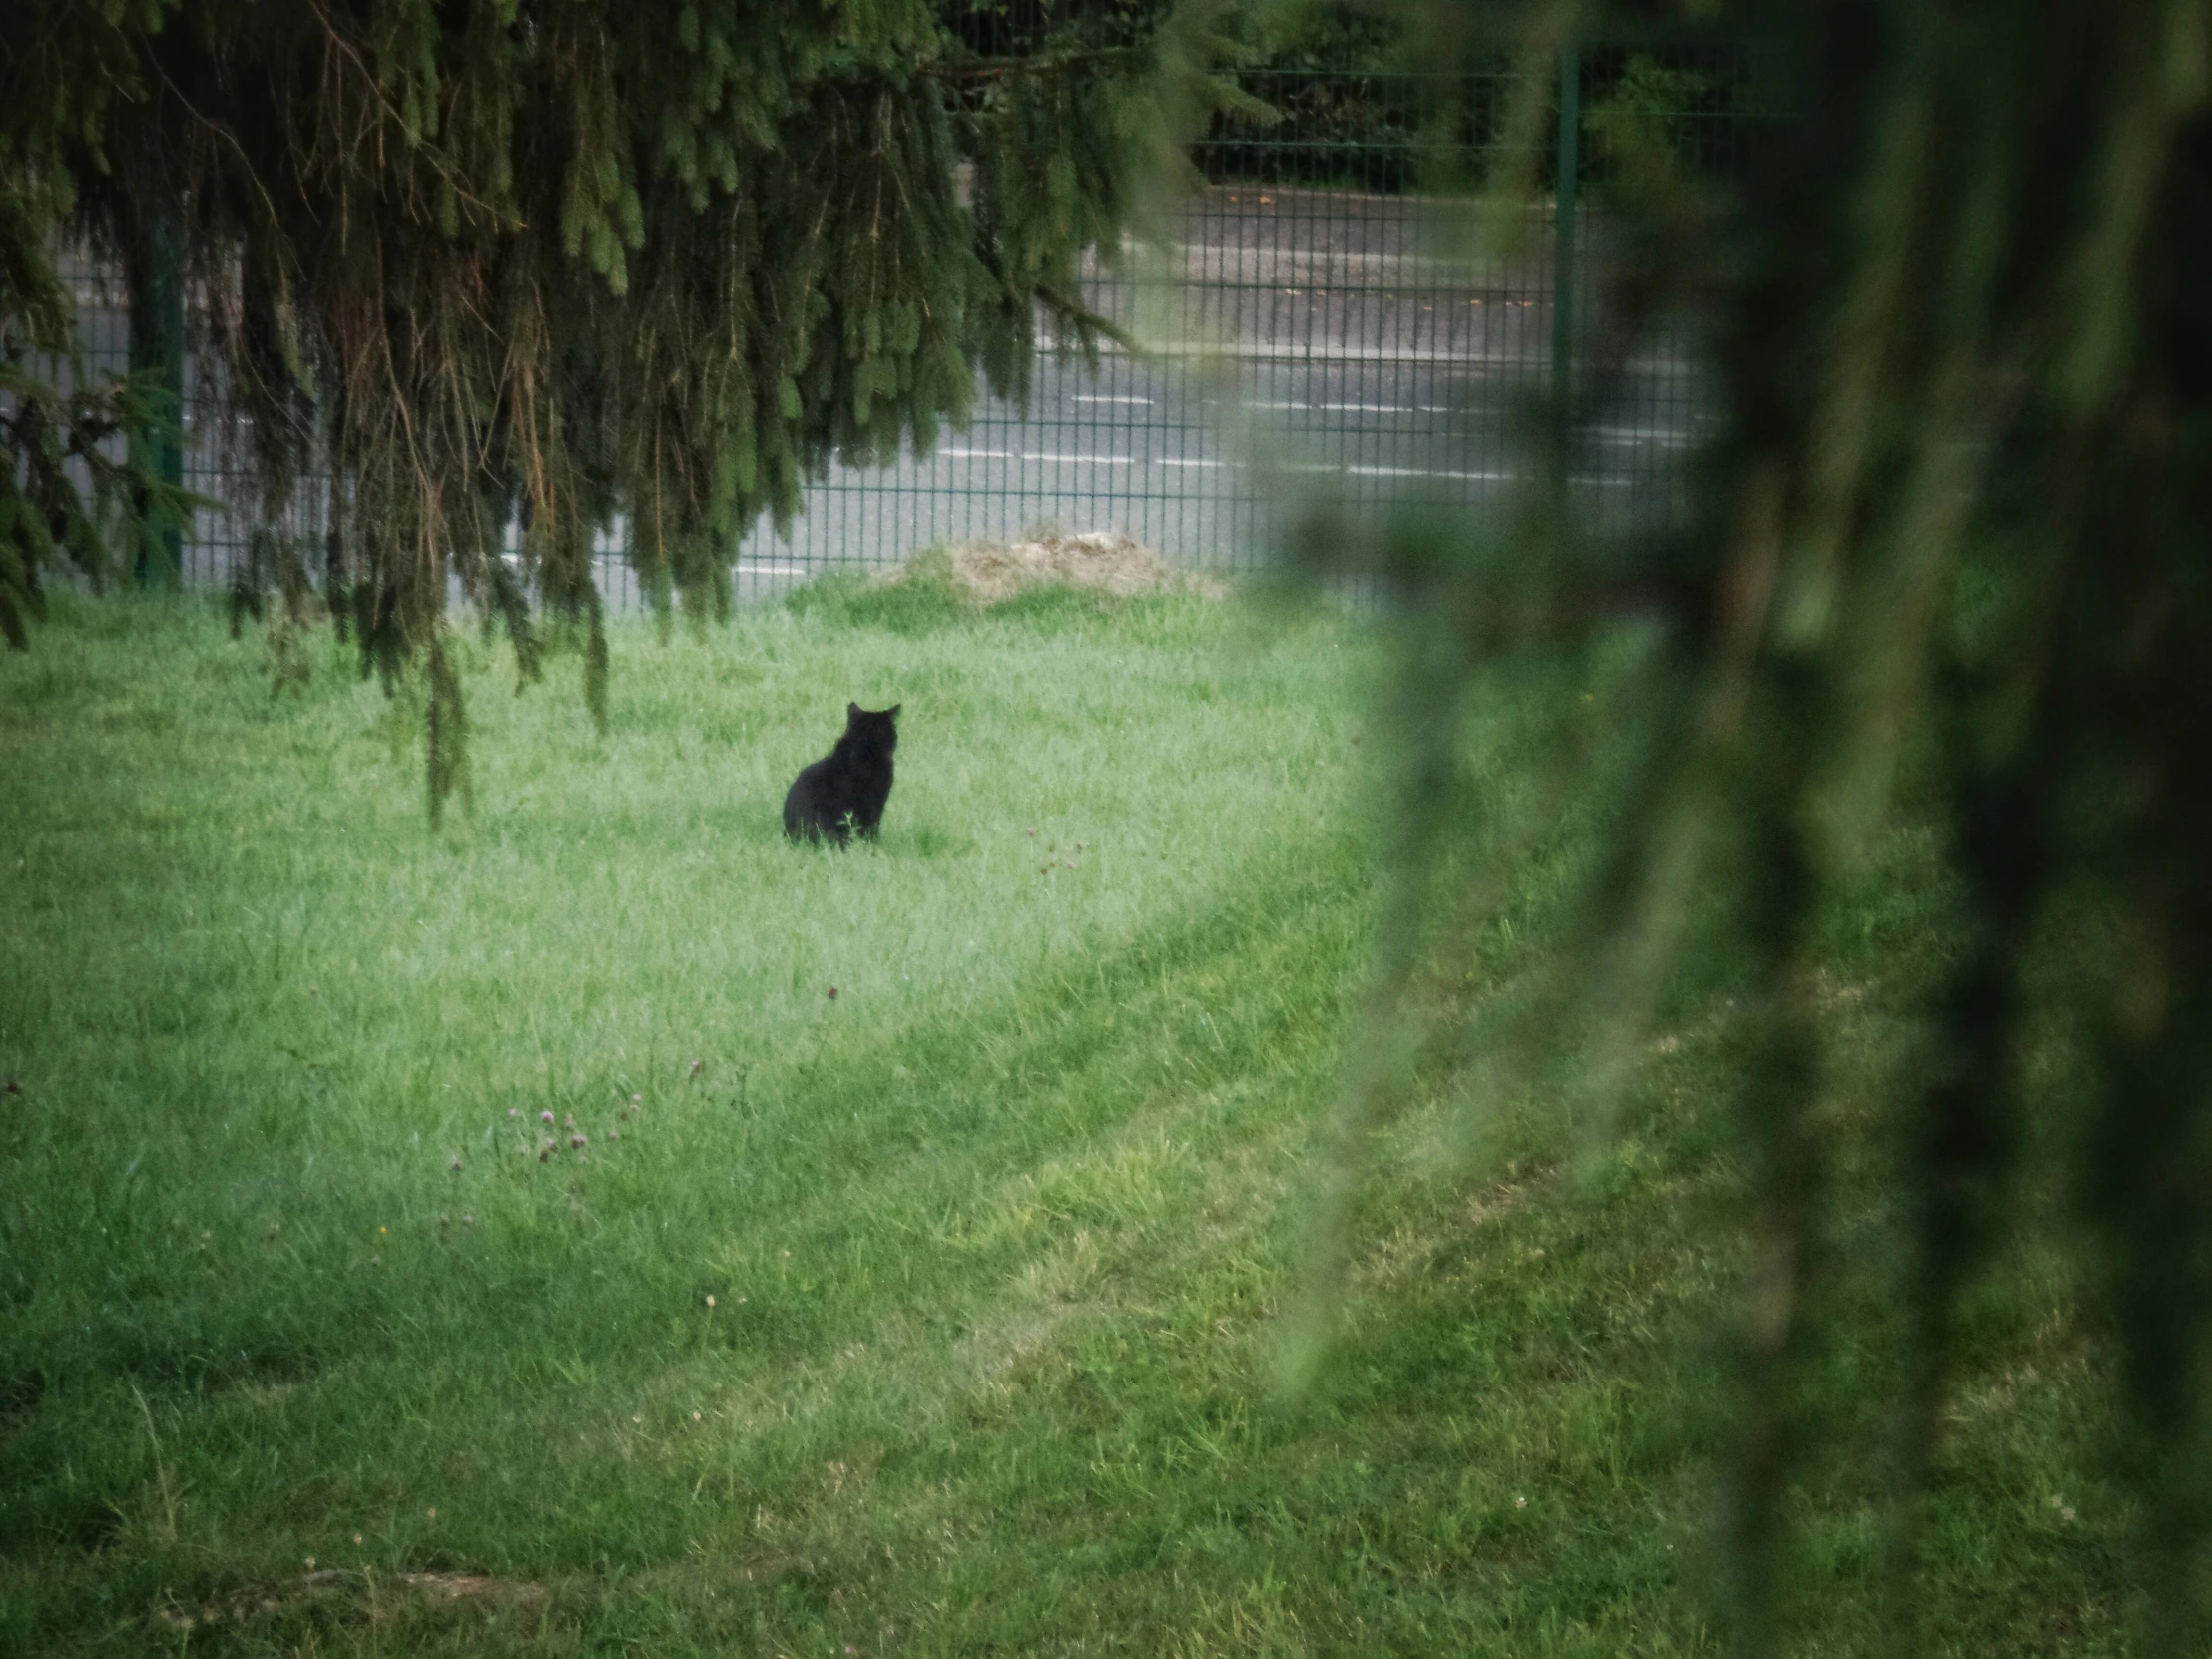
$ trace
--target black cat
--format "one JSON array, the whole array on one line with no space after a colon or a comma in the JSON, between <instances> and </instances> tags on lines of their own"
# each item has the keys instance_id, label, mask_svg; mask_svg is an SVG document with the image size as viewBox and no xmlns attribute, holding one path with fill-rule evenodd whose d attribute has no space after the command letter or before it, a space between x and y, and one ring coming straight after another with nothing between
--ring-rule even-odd
<instances>
[{"instance_id":1,"label":"black cat","mask_svg":"<svg viewBox=\"0 0 2212 1659\"><path fill-rule=\"evenodd\" d=\"M784 807L784 825L788 837L815 841L827 836L840 846L846 846L851 830L874 839L892 783L892 758L897 739L894 721L902 705L874 713L849 703L846 728L830 756L805 768L790 789Z\"/></svg>"}]
</instances>

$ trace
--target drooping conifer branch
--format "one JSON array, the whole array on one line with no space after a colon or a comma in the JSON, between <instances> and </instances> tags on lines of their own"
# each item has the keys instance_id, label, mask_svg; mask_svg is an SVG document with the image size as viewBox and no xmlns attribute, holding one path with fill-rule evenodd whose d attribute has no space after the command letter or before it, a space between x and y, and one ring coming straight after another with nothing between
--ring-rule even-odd
<instances>
[{"instance_id":1,"label":"drooping conifer branch","mask_svg":"<svg viewBox=\"0 0 2212 1659\"><path fill-rule=\"evenodd\" d=\"M918 66L916 73L927 79L958 83L984 82L1019 77L1034 78L1107 69L1129 72L1148 68L1147 55L1138 48L1115 47L1083 52L1066 52L1027 58L989 58Z\"/></svg>"},{"instance_id":2,"label":"drooping conifer branch","mask_svg":"<svg viewBox=\"0 0 2212 1659\"><path fill-rule=\"evenodd\" d=\"M880 462L966 419L979 366L1000 391L1024 389L1038 318L1089 342L1106 327L1074 301L1082 250L1117 247L1135 190L1177 114L1232 95L1205 72L1183 11L1068 1L1034 8L1012 57L974 53L967 0L889 0L864 12L730 0L159 0L108 21L56 0L29 0L0 25L0 39L52 70L79 60L100 70L94 96L40 85L40 101L0 113L0 186L33 204L41 236L70 224L102 246L121 246L146 202L183 202L187 290L241 416L240 489L272 525L328 500L327 604L349 604L364 663L391 673L437 637L452 585L524 640L525 597L593 626L593 535L623 516L642 584L658 605L726 612L737 545L764 513L787 524L830 461ZM0 326L36 306L0 291Z\"/></svg>"}]
</instances>

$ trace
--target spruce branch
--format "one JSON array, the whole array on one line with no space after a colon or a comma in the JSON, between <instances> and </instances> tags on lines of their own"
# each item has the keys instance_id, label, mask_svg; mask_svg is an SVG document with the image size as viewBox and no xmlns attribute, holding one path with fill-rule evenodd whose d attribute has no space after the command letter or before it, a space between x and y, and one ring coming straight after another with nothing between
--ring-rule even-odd
<instances>
[{"instance_id":1,"label":"spruce branch","mask_svg":"<svg viewBox=\"0 0 2212 1659\"><path fill-rule=\"evenodd\" d=\"M1150 67L1152 54L1149 48L1123 46L1044 54L1033 57L999 57L938 61L915 66L913 73L922 78L960 84L1018 79L1041 79L1073 72L1106 68L1138 70Z\"/></svg>"}]
</instances>

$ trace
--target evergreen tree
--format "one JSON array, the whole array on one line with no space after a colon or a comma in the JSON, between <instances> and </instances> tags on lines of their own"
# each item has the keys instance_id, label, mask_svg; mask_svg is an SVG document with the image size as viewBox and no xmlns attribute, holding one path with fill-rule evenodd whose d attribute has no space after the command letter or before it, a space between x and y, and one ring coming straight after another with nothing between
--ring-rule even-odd
<instances>
[{"instance_id":1,"label":"evergreen tree","mask_svg":"<svg viewBox=\"0 0 2212 1659\"><path fill-rule=\"evenodd\" d=\"M67 152L76 151L95 167L107 164L100 138L116 102L145 95L134 42L161 19L163 0L76 8L27 7L0 12L0 635L14 649L27 646L26 623L42 609L41 568L65 561L99 587L112 573L115 548L182 514L188 501L144 464L143 440L120 462L103 445L119 433L175 437L175 411L162 406L150 376L94 385L78 350L74 301L54 268L57 237L80 207ZM72 371L61 388L37 369L41 361L61 361ZM89 474L93 500L86 502L72 464Z\"/></svg>"},{"instance_id":2,"label":"evergreen tree","mask_svg":"<svg viewBox=\"0 0 2212 1659\"><path fill-rule=\"evenodd\" d=\"M2212 22L2200 0L1930 5L1756 0L1607 12L1568 0L1493 9L1411 0L1399 8L1427 68L1487 68L1502 45L1538 66L1516 123L1526 192L1542 186L1558 51L1622 25L1733 65L1735 107L1768 113L1742 168L1701 173L1634 96L1616 97L1595 122L1602 157L1627 187L1606 193L1604 294L1565 406L1531 413L1544 473L1506 523L1412 510L1363 523L1318 516L1307 533L1317 565L1369 571L1399 601L1411 771L1398 928L1379 1004L1399 1020L1440 912L1463 950L1493 921L1494 869L1454 887L1447 827L1475 823L1492 857L1532 856L1548 837L1460 777L1456 711L1484 675L1574 686L1624 606L1652 622L1624 769L1559 695L1556 811L1607 827L1584 921L1514 1035L1490 1027L1484 1052L1521 1057L1518 1081L1609 1122L1649 1023L1693 963L1734 993L1741 1096L1729 1144L1747 1172L1749 1263L1736 1419L1740 1474L1725 1537L1740 1651L1793 1649L1792 1492L1838 1408L1811 1384L1815 1355L1861 1349L1894 1377L1891 1536L1899 1590L1884 1651L1917 1651L1911 1584L1965 1301L2015 1227L2022 1148L2058 1145L2087 1231L2044 1236L2105 1309L2123 1418L2113 1439L2120 1475L2142 1504L2143 1651L2202 1654L2212 1626ZM1827 928L1851 913L1874 830L1900 814L1936 831L1948 880L1914 921L1947 941L1949 968L1910 1009L1926 1030L1880 1124L1840 1123L1821 1110L1833 1028L1820 1003ZM1601 534L1581 521L1570 482L1644 344L1679 351L1685 315L1714 343L1729 420L1703 458L1701 509L1685 532ZM1887 1238L1838 1239L1837 1186L1875 1155L1888 1159ZM1382 1107L1397 1074L1380 1063L1353 1074L1351 1127ZM1883 1285L1872 1325L1838 1291L1847 1275Z\"/></svg>"},{"instance_id":3,"label":"evergreen tree","mask_svg":"<svg viewBox=\"0 0 2212 1659\"><path fill-rule=\"evenodd\" d=\"M1083 308L1076 276L1083 249L1116 254L1143 180L1163 178L1191 110L1235 97L1206 67L1220 48L1201 7L1109 0L20 0L0 21L0 321L22 410L0 496L0 618L15 639L56 536L95 569L98 537L48 456L59 430L82 452L101 421L145 418L143 385L72 411L43 394L21 367L25 351L66 345L67 325L49 260L58 233L78 233L135 267L178 247L193 308L252 435L248 511L261 523L241 600L274 583L294 618L313 581L383 674L426 659L433 814L466 768L457 685L441 643L452 585L504 622L526 675L540 663L532 594L587 631L585 696L603 723L606 654L591 566L592 532L626 513L633 560L653 601L723 615L738 540L764 512L785 523L828 462L877 463L967 417L979 363L998 392L1024 393L1038 320L1089 350L1106 324ZM308 490L327 490L328 538L315 550L278 528ZM144 476L102 473L104 500ZM519 559L501 557L511 521L524 527Z\"/></svg>"}]
</instances>

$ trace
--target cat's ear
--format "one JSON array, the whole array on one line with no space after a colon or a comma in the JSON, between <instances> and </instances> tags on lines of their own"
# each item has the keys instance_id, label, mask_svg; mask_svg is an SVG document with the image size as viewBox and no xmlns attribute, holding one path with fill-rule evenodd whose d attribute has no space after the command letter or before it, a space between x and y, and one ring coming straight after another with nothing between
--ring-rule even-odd
<instances>
[{"instance_id":1,"label":"cat's ear","mask_svg":"<svg viewBox=\"0 0 2212 1659\"><path fill-rule=\"evenodd\" d=\"M902 705L898 704L894 704L888 709L884 711L885 716L889 718L895 719L900 712Z\"/></svg>"},{"instance_id":2,"label":"cat's ear","mask_svg":"<svg viewBox=\"0 0 2212 1659\"><path fill-rule=\"evenodd\" d=\"M857 721L863 712L857 702L848 702L848 723Z\"/></svg>"}]
</instances>

